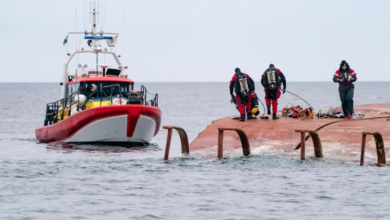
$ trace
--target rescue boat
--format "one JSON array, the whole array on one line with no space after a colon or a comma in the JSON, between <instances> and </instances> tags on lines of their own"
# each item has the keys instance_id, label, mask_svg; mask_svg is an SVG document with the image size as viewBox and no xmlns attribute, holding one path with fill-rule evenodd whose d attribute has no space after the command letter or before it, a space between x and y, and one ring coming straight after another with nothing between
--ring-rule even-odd
<instances>
[{"instance_id":1,"label":"rescue boat","mask_svg":"<svg viewBox=\"0 0 390 220\"><path fill-rule=\"evenodd\" d=\"M80 49L68 54L68 58L65 63L61 85L61 99L47 104L44 125L36 129L36 139L41 143L73 143L78 144L95 143L112 144L126 146L142 145L149 144L154 136L159 132L161 117L161 111L158 105L158 94L151 94L142 84L139 91L134 89L134 81L129 78L125 71L128 67L121 64L120 57L116 53L103 48L102 43L106 41L108 46L115 46L118 33L96 32L96 8L91 12L92 18L92 32L69 32L68 35L83 35L89 46L89 50ZM71 61L78 61L81 55L87 55L97 62L90 69L87 64L77 64L77 68L73 72L69 70ZM112 57L113 65L99 63L104 58ZM152 96L149 100L147 94Z\"/></svg>"}]
</instances>

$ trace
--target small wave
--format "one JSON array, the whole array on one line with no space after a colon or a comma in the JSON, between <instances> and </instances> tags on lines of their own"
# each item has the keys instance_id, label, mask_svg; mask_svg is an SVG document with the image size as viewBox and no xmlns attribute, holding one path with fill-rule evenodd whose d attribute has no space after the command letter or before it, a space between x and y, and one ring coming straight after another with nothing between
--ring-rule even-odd
<instances>
[{"instance_id":1,"label":"small wave","mask_svg":"<svg viewBox=\"0 0 390 220\"><path fill-rule=\"evenodd\" d=\"M33 138L12 138L8 139L0 139L1 141L5 140L3 141L17 141L32 142L39 143L37 139Z\"/></svg>"},{"instance_id":2,"label":"small wave","mask_svg":"<svg viewBox=\"0 0 390 220\"><path fill-rule=\"evenodd\" d=\"M141 220L148 219L162 219L164 218L155 215L149 214L144 215L135 217L133 218L137 219L143 219Z\"/></svg>"}]
</instances>

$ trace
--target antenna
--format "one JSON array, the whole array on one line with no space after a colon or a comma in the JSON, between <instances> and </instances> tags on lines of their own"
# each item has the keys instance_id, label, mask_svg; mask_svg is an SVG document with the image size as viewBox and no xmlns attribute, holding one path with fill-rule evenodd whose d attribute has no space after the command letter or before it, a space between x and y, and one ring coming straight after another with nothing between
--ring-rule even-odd
<instances>
[{"instance_id":1,"label":"antenna","mask_svg":"<svg viewBox=\"0 0 390 220\"><path fill-rule=\"evenodd\" d=\"M124 29L125 31L125 9L124 7L123 16L123 39L124 39L125 34ZM122 60L123 62L124 52L124 41L123 41L122 46Z\"/></svg>"},{"instance_id":2,"label":"antenna","mask_svg":"<svg viewBox=\"0 0 390 220\"><path fill-rule=\"evenodd\" d=\"M104 31L105 27L106 13L108 5L107 2L108 4L108 0L106 0L104 11L104 15L102 23L102 33Z\"/></svg>"},{"instance_id":3,"label":"antenna","mask_svg":"<svg viewBox=\"0 0 390 220\"><path fill-rule=\"evenodd\" d=\"M99 14L100 14L99 11L99 3L101 2L97 2L98 7L96 8L98 9L97 12ZM98 22L97 22L99 25L99 19L100 15L98 15Z\"/></svg>"},{"instance_id":4,"label":"antenna","mask_svg":"<svg viewBox=\"0 0 390 220\"><path fill-rule=\"evenodd\" d=\"M92 2L90 2L90 6L88 14L90 14L91 9L92 5ZM89 17L89 25L91 22L91 16L87 16Z\"/></svg>"},{"instance_id":5,"label":"antenna","mask_svg":"<svg viewBox=\"0 0 390 220\"><path fill-rule=\"evenodd\" d=\"M77 9L75 6L75 32L77 32ZM75 36L75 48L77 51L77 39Z\"/></svg>"},{"instance_id":6,"label":"antenna","mask_svg":"<svg viewBox=\"0 0 390 220\"><path fill-rule=\"evenodd\" d=\"M83 15L84 23L84 27L85 33L87 31L86 26L86 8L85 4L86 6L85 0L83 2Z\"/></svg>"},{"instance_id":7,"label":"antenna","mask_svg":"<svg viewBox=\"0 0 390 220\"><path fill-rule=\"evenodd\" d=\"M100 31L101 33L105 32L103 30L104 16L104 12L106 5L103 1L102 5L103 4L102 6L103 8L101 15L101 21L100 26L101 24Z\"/></svg>"},{"instance_id":8,"label":"antenna","mask_svg":"<svg viewBox=\"0 0 390 220\"><path fill-rule=\"evenodd\" d=\"M75 32L77 32L77 7L75 7ZM75 49L77 52L77 38L75 35ZM76 77L77 75L77 67L78 63L79 62L75 63L76 69ZM78 57L79 59L79 54Z\"/></svg>"}]
</instances>

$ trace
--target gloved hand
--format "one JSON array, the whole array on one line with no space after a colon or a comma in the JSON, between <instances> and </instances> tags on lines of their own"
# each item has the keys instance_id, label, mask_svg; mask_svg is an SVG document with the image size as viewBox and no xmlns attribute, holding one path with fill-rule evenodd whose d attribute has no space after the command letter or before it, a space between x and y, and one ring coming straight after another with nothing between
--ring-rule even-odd
<instances>
[{"instance_id":1,"label":"gloved hand","mask_svg":"<svg viewBox=\"0 0 390 220\"><path fill-rule=\"evenodd\" d=\"M344 82L344 78L339 78L339 82Z\"/></svg>"},{"instance_id":2,"label":"gloved hand","mask_svg":"<svg viewBox=\"0 0 390 220\"><path fill-rule=\"evenodd\" d=\"M282 95L283 94L287 91L286 90L284 87L282 91L283 91Z\"/></svg>"},{"instance_id":3,"label":"gloved hand","mask_svg":"<svg viewBox=\"0 0 390 220\"><path fill-rule=\"evenodd\" d=\"M231 96L231 100L236 101L236 97L232 95Z\"/></svg>"}]
</instances>

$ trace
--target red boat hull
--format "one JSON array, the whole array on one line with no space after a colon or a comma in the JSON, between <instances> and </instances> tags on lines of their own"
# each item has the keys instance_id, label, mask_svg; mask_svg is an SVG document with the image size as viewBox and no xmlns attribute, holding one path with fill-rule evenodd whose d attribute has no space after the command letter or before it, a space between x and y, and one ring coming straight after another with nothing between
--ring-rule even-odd
<instances>
[{"instance_id":1,"label":"red boat hull","mask_svg":"<svg viewBox=\"0 0 390 220\"><path fill-rule=\"evenodd\" d=\"M76 142L132 142L132 140L136 142L144 142L148 143L151 141L143 139L150 139L158 133L161 122L161 110L156 107L141 105L122 105L118 106L106 106L93 108L82 111L52 125L36 128L36 138L41 143L65 142L69 143ZM110 131L117 129L115 132L115 138L108 137L100 138L99 136L108 134L110 137ZM153 129L151 133L154 133L149 135L143 134L149 129ZM141 121L148 121L151 123L141 123ZM134 136L136 135L140 136L139 138ZM102 131L102 135L98 133Z\"/></svg>"}]
</instances>

